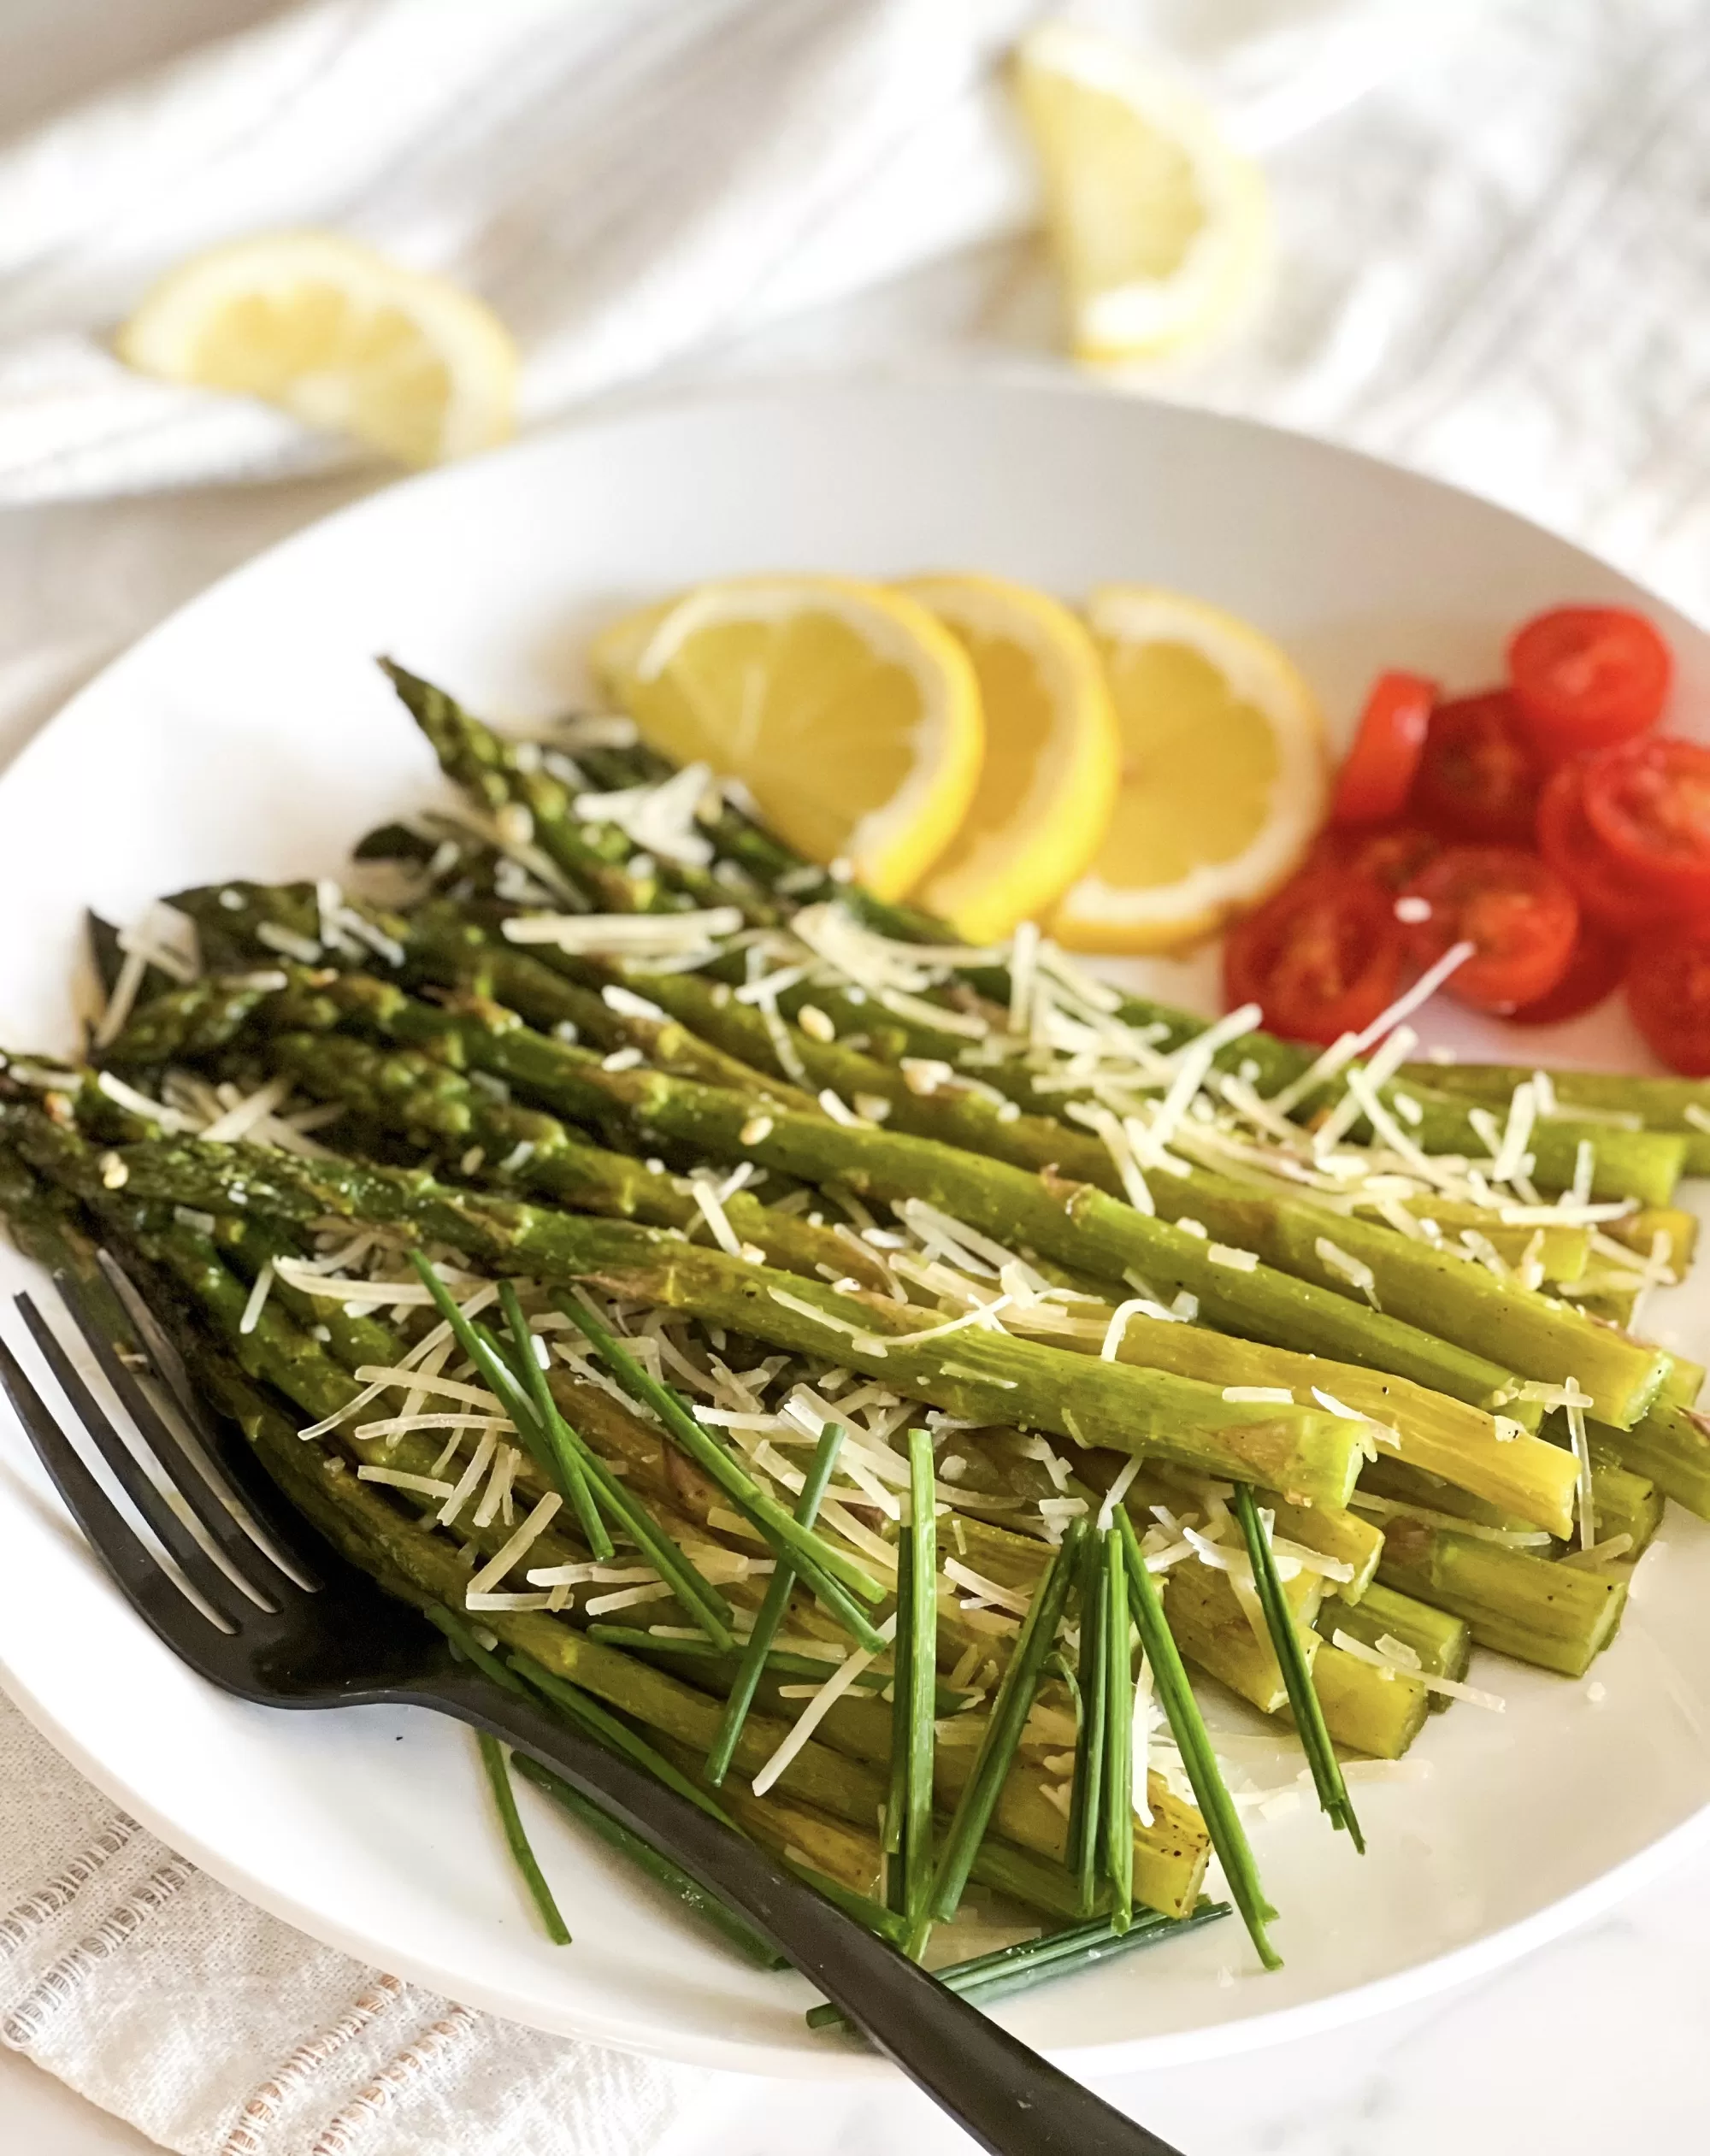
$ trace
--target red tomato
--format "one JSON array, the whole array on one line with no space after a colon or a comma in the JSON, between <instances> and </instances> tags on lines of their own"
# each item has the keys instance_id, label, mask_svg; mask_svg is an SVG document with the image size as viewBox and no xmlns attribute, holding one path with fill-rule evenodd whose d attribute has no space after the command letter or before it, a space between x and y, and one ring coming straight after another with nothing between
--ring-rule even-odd
<instances>
[{"instance_id":1,"label":"red tomato","mask_svg":"<svg viewBox=\"0 0 1710 2156\"><path fill-rule=\"evenodd\" d=\"M1406 799L1419 764L1430 714L1438 692L1435 682L1403 671L1380 674L1370 692L1353 743L1341 767L1332 798L1331 821L1341 825L1383 822L1397 815Z\"/></svg>"},{"instance_id":2,"label":"red tomato","mask_svg":"<svg viewBox=\"0 0 1710 2156\"><path fill-rule=\"evenodd\" d=\"M1682 1075L1695 1077L1710 1076L1710 932L1698 927L1645 941L1636 951L1627 980L1627 1000L1639 1031L1658 1058Z\"/></svg>"},{"instance_id":3,"label":"red tomato","mask_svg":"<svg viewBox=\"0 0 1710 2156\"><path fill-rule=\"evenodd\" d=\"M1395 999L1402 981L1403 945L1389 894L1365 878L1308 869L1231 928L1225 940L1224 959L1225 991L1230 1007L1253 1000L1261 1005L1267 1028L1286 1036L1328 1045L1344 1033L1362 1030Z\"/></svg>"},{"instance_id":4,"label":"red tomato","mask_svg":"<svg viewBox=\"0 0 1710 2156\"><path fill-rule=\"evenodd\" d=\"M1536 1000L1519 1006L1507 1015L1512 1023L1524 1025L1556 1024L1577 1016L1601 1004L1621 981L1628 963L1628 946L1624 940L1588 917L1582 917L1578 938L1564 974L1554 987Z\"/></svg>"},{"instance_id":5,"label":"red tomato","mask_svg":"<svg viewBox=\"0 0 1710 2156\"><path fill-rule=\"evenodd\" d=\"M1542 997L1562 980L1578 933L1579 910L1571 887L1537 856L1512 848L1465 846L1449 849L1414 879L1397 906L1403 915L1423 904L1430 911L1406 922L1409 952L1421 967L1433 963L1459 941L1471 940L1476 950L1445 982L1445 992L1473 1008L1504 1014Z\"/></svg>"},{"instance_id":6,"label":"red tomato","mask_svg":"<svg viewBox=\"0 0 1710 2156\"><path fill-rule=\"evenodd\" d=\"M1617 606L1574 606L1552 610L1525 623L1511 640L1508 651L1509 673L1520 716L1537 752L1548 763L1626 739L1654 724L1665 703L1672 672L1671 651L1654 626L1643 616Z\"/></svg>"},{"instance_id":7,"label":"red tomato","mask_svg":"<svg viewBox=\"0 0 1710 2156\"><path fill-rule=\"evenodd\" d=\"M1583 766L1583 798L1585 817L1607 853L1639 889L1678 910L1700 910L1710 903L1710 748L1674 737L1655 737L1618 745L1589 758Z\"/></svg>"},{"instance_id":8,"label":"red tomato","mask_svg":"<svg viewBox=\"0 0 1710 2156\"><path fill-rule=\"evenodd\" d=\"M1642 885L1607 852L1587 819L1583 800L1584 763L1577 762L1561 765L1547 783L1539 806L1537 843L1545 860L1573 887L1583 913L1620 936L1636 937L1672 920L1679 910Z\"/></svg>"},{"instance_id":9,"label":"red tomato","mask_svg":"<svg viewBox=\"0 0 1710 2156\"><path fill-rule=\"evenodd\" d=\"M1530 839L1542 775L1509 693L1499 689L1440 704L1433 712L1411 803L1412 813L1428 825L1455 839L1523 844Z\"/></svg>"},{"instance_id":10,"label":"red tomato","mask_svg":"<svg viewBox=\"0 0 1710 2156\"><path fill-rule=\"evenodd\" d=\"M1396 893L1443 848L1442 839L1422 827L1410 824L1395 824L1368 829L1350 829L1331 826L1320 833L1309 854L1307 866L1366 878Z\"/></svg>"}]
</instances>

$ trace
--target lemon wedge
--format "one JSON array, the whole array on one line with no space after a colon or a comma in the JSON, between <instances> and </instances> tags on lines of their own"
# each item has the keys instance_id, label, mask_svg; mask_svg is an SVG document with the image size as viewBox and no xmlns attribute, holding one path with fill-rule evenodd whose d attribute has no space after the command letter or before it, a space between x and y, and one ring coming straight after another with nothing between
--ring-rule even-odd
<instances>
[{"instance_id":1,"label":"lemon wedge","mask_svg":"<svg viewBox=\"0 0 1710 2156\"><path fill-rule=\"evenodd\" d=\"M652 608L614 624L596 640L591 657L596 676L655 745L681 765L701 761L747 785L766 822L806 857L827 864L841 860L876 897L897 899L919 882L962 822L978 781L984 741L979 691L971 663L953 636L908 595L849 579L776 574L705 583L663 609Z\"/></svg>"},{"instance_id":2,"label":"lemon wedge","mask_svg":"<svg viewBox=\"0 0 1710 2156\"><path fill-rule=\"evenodd\" d=\"M1017 48L1013 74L1019 104L1040 161L1049 226L1070 300L1075 350L1085 360L1115 362L1150 356L1213 335L1261 284L1269 251L1270 217L1264 181L1257 168L1225 140L1207 107L1188 90L1114 38L1071 24L1053 21L1035 31Z\"/></svg>"},{"instance_id":3,"label":"lemon wedge","mask_svg":"<svg viewBox=\"0 0 1710 2156\"><path fill-rule=\"evenodd\" d=\"M949 922L969 943L982 945L1004 940L1024 920L1041 917L1094 857L1115 800L1119 761L1116 723L1097 651L1082 623L1059 602L1028 587L994 577L959 573L909 580L899 587L940 621L968 653L978 682L985 724L985 757L977 787L960 828L916 893L923 906Z\"/></svg>"},{"instance_id":4,"label":"lemon wedge","mask_svg":"<svg viewBox=\"0 0 1710 2156\"><path fill-rule=\"evenodd\" d=\"M255 396L281 406L310 425L345 432L409 464L423 465L489 447L513 432L517 356L510 334L486 303L443 280L409 270L337 233L305 232L259 237L207 250L166 274L118 333L119 356L139 370L197 386Z\"/></svg>"},{"instance_id":5,"label":"lemon wedge","mask_svg":"<svg viewBox=\"0 0 1710 2156\"><path fill-rule=\"evenodd\" d=\"M1107 586L1092 594L1087 616L1105 663L1122 745L1123 782L1101 845L1084 875L1065 893L1051 925L1056 938L1073 949L1145 953L1178 949L1212 934L1228 916L1259 903L1293 872L1324 816L1328 782L1323 717L1311 689L1285 652L1262 633L1219 609L1173 592L1144 586Z\"/></svg>"}]
</instances>

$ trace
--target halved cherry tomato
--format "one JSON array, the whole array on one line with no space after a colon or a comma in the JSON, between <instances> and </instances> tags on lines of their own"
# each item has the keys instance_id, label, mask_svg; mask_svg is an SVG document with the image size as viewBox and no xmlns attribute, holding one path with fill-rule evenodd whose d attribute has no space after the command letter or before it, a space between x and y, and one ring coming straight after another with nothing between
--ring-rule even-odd
<instances>
[{"instance_id":1,"label":"halved cherry tomato","mask_svg":"<svg viewBox=\"0 0 1710 2156\"><path fill-rule=\"evenodd\" d=\"M1636 939L1676 919L1679 910L1637 880L1608 853L1587 819L1583 798L1585 763L1577 762L1562 765L1548 781L1540 803L1537 827L1538 845L1544 859L1572 887L1583 914L1620 936Z\"/></svg>"},{"instance_id":2,"label":"halved cherry tomato","mask_svg":"<svg viewBox=\"0 0 1710 2156\"><path fill-rule=\"evenodd\" d=\"M1628 964L1628 945L1624 940L1589 917L1582 917L1578 937L1565 972L1554 987L1532 1002L1520 1005L1507 1015L1511 1022L1521 1025L1555 1024L1578 1016L1602 1003L1621 982Z\"/></svg>"},{"instance_id":3,"label":"halved cherry tomato","mask_svg":"<svg viewBox=\"0 0 1710 2156\"><path fill-rule=\"evenodd\" d=\"M1365 878L1311 869L1296 878L1229 931L1224 951L1224 989L1231 1007L1253 1000L1261 1006L1268 1028L1289 1037L1329 1045L1344 1033L1359 1031L1382 1013L1400 991L1403 972L1403 944L1389 894Z\"/></svg>"},{"instance_id":4,"label":"halved cherry tomato","mask_svg":"<svg viewBox=\"0 0 1710 2156\"><path fill-rule=\"evenodd\" d=\"M1406 799L1418 767L1430 714L1438 693L1436 683L1400 670L1381 673L1371 689L1352 745L1340 769L1332 798L1331 821L1339 824L1369 824L1395 817Z\"/></svg>"},{"instance_id":5,"label":"halved cherry tomato","mask_svg":"<svg viewBox=\"0 0 1710 2156\"><path fill-rule=\"evenodd\" d=\"M1432 714L1410 806L1414 816L1453 838L1478 841L1524 843L1530 838L1542 775L1508 692L1499 689L1440 704Z\"/></svg>"},{"instance_id":6,"label":"halved cherry tomato","mask_svg":"<svg viewBox=\"0 0 1710 2156\"><path fill-rule=\"evenodd\" d=\"M1580 920L1572 888L1537 856L1512 847L1452 847L1415 878L1396 906L1406 923L1409 952L1421 967L1435 963L1459 941L1471 941L1476 950L1445 982L1446 993L1476 1009L1506 1013L1542 997L1562 979L1573 951ZM1429 910L1418 917L1407 917L1421 905Z\"/></svg>"},{"instance_id":7,"label":"halved cherry tomato","mask_svg":"<svg viewBox=\"0 0 1710 2156\"><path fill-rule=\"evenodd\" d=\"M1314 841L1307 859L1308 869L1328 869L1365 878L1396 893L1443 849L1443 841L1436 834L1413 824L1395 824L1367 829L1327 827Z\"/></svg>"},{"instance_id":8,"label":"halved cherry tomato","mask_svg":"<svg viewBox=\"0 0 1710 2156\"><path fill-rule=\"evenodd\" d=\"M1645 941L1636 951L1627 980L1627 1000L1639 1031L1658 1058L1682 1075L1696 1077L1710 1075L1710 933L1701 928Z\"/></svg>"},{"instance_id":9,"label":"halved cherry tomato","mask_svg":"<svg viewBox=\"0 0 1710 2156\"><path fill-rule=\"evenodd\" d=\"M1631 610L1608 606L1570 606L1550 610L1524 624L1510 642L1507 662L1516 702L1533 745L1548 763L1629 739L1655 723L1666 701L1672 670L1670 649L1651 622Z\"/></svg>"},{"instance_id":10,"label":"halved cherry tomato","mask_svg":"<svg viewBox=\"0 0 1710 2156\"><path fill-rule=\"evenodd\" d=\"M1674 736L1663 736L1628 742L1590 757L1584 765L1583 798L1586 818L1607 853L1640 888L1678 909L1701 910L1710 904L1710 748Z\"/></svg>"}]
</instances>

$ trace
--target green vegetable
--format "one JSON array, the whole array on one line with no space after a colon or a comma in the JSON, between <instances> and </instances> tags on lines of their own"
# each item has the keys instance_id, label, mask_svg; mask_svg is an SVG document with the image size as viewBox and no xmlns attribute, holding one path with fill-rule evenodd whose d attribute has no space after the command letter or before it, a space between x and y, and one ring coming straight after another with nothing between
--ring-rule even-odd
<instances>
[{"instance_id":1,"label":"green vegetable","mask_svg":"<svg viewBox=\"0 0 1710 2156\"><path fill-rule=\"evenodd\" d=\"M747 1958L764 1969L780 1970L790 1965L759 1932L667 1858L550 1770L523 1753L512 1756L512 1767L602 1841L628 1858L694 1916L714 1929Z\"/></svg>"},{"instance_id":2,"label":"green vegetable","mask_svg":"<svg viewBox=\"0 0 1710 2156\"><path fill-rule=\"evenodd\" d=\"M1251 1563L1254 1586L1282 1670L1294 1722L1303 1744L1321 1807L1337 1829L1346 1830L1361 1854L1365 1846L1313 1686L1312 1671L1291 1612L1283 1596L1270 1538L1248 1485L1236 1485L1233 1501Z\"/></svg>"},{"instance_id":3,"label":"green vegetable","mask_svg":"<svg viewBox=\"0 0 1710 2156\"><path fill-rule=\"evenodd\" d=\"M548 1935L556 1945L568 1946L572 1938L533 1851L516 1806L504 1750L496 1739L484 1732L477 1732L477 1745L498 1811L507 1847L535 1905Z\"/></svg>"},{"instance_id":4,"label":"green vegetable","mask_svg":"<svg viewBox=\"0 0 1710 2156\"><path fill-rule=\"evenodd\" d=\"M706 1768L707 1780L716 1787L723 1782L762 1673L772 1658L772 1645L787 1610L797 1576L793 1559L781 1553L737 1670ZM812 1528L843 1440L842 1425L828 1423L823 1429L795 1507L795 1518L805 1529Z\"/></svg>"}]
</instances>

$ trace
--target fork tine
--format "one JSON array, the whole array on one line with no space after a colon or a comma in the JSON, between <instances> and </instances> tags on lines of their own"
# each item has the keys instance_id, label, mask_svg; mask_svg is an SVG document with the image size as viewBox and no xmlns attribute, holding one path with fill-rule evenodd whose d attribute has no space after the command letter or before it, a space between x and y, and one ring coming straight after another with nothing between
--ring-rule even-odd
<instances>
[{"instance_id":1,"label":"fork tine","mask_svg":"<svg viewBox=\"0 0 1710 2156\"><path fill-rule=\"evenodd\" d=\"M298 1590L298 1585L245 1526L152 1401L133 1370L121 1359L115 1342L73 1279L56 1274L55 1281L68 1310L107 1378L155 1453L171 1483L227 1558L248 1582L274 1599ZM182 1364L174 1358L175 1370L162 1370L157 1343L165 1339L152 1322L144 1346L174 1403L181 1406L211 1459L227 1470L224 1441L200 1408ZM125 1305L133 1317L141 1304L133 1289ZM285 1551L293 1554L290 1541L280 1537Z\"/></svg>"},{"instance_id":2,"label":"fork tine","mask_svg":"<svg viewBox=\"0 0 1710 2156\"><path fill-rule=\"evenodd\" d=\"M169 1645L183 1653L190 1626L209 1629L205 1620L186 1599L101 1487L47 1408L3 1338L0 1338L0 1380L39 1458L79 1528L132 1605Z\"/></svg>"},{"instance_id":3,"label":"fork tine","mask_svg":"<svg viewBox=\"0 0 1710 2156\"><path fill-rule=\"evenodd\" d=\"M76 1417L128 1497L193 1587L227 1620L236 1624L255 1606L212 1560L176 1512L113 1423L29 1294L17 1296L16 1305Z\"/></svg>"}]
</instances>

